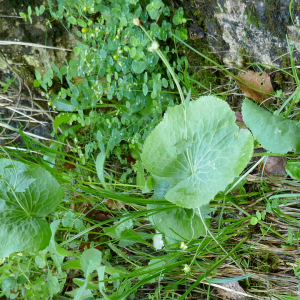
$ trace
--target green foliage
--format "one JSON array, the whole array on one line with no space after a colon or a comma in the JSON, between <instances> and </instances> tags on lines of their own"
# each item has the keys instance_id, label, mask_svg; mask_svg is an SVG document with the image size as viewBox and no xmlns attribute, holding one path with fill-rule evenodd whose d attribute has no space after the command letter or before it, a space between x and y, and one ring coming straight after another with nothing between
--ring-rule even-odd
<instances>
[{"instance_id":1,"label":"green foliage","mask_svg":"<svg viewBox=\"0 0 300 300\"><path fill-rule=\"evenodd\" d=\"M207 232L196 209L189 209L176 207L171 209L167 206L156 205L154 204L150 204L147 206L148 210L154 210L158 209L161 211L150 216L150 221L159 231L164 233L168 237L174 240L180 241L183 240L192 240L204 235ZM207 224L209 227L209 223L207 219Z\"/></svg>"},{"instance_id":2,"label":"green foliage","mask_svg":"<svg viewBox=\"0 0 300 300\"><path fill-rule=\"evenodd\" d=\"M14 252L25 251L36 251L44 249L48 246L51 235L50 227L48 223L45 219L46 216L55 210L56 206L61 202L64 192L56 180L45 170L34 165L27 165L20 162L9 159L1 159L0 162L0 254L1 259Z\"/></svg>"},{"instance_id":3,"label":"green foliage","mask_svg":"<svg viewBox=\"0 0 300 300\"><path fill-rule=\"evenodd\" d=\"M141 157L146 169L155 176L168 179L171 186L165 196L167 200L181 207L190 208L197 208L208 203L219 191L223 191L243 170L252 156L253 148L253 140L249 130L240 130L235 123L235 115L230 109L227 103L213 96L208 96L189 103L188 107L182 104L169 109L165 114L163 120L151 133L146 140Z\"/></svg>"},{"instance_id":4,"label":"green foliage","mask_svg":"<svg viewBox=\"0 0 300 300\"><path fill-rule=\"evenodd\" d=\"M129 152L140 152L144 139L160 119L165 109L169 106L173 106L175 101L170 89L174 89L174 84L170 75L162 66L156 53L146 50L152 43L141 29L133 24L133 19L139 18L151 38L165 44L161 49L166 57L172 60L172 54L165 42L171 39L171 34L176 31L183 38L187 39L187 31L180 24L184 23L183 10L179 9L176 13L172 24L170 20L170 12L161 0L151 0L145 1L129 0L102 2L59 0L56 5L49 0L50 15L55 19L66 21L68 27L77 26L78 44L73 48L74 56L60 68L52 63L52 69L42 76L36 70L36 80L34 84L48 90L52 85L54 77L58 78L62 85L60 91L49 94L49 103L55 110L63 112L56 117L55 124L55 134L58 126L62 129L61 141L77 139L82 149L78 153L83 164L93 152L105 147L107 156L113 154L124 163L121 155L126 157ZM182 57L173 62L173 66L180 69L186 58ZM84 127L88 134L81 134Z\"/></svg>"},{"instance_id":5,"label":"green foliage","mask_svg":"<svg viewBox=\"0 0 300 300\"><path fill-rule=\"evenodd\" d=\"M7 78L5 83L1 82L0 83L0 84L3 89L2 89L4 93L8 90L11 85L16 82L16 77L13 77L15 78L9 80L9 78L8 80Z\"/></svg>"},{"instance_id":6,"label":"green foliage","mask_svg":"<svg viewBox=\"0 0 300 300\"><path fill-rule=\"evenodd\" d=\"M243 119L245 123L249 128L251 130L254 137L266 150L276 153L283 154L293 150L300 151L300 128L299 124L295 121L286 119L280 116L276 116L264 109L260 107L248 99L245 99L242 108L243 115Z\"/></svg>"},{"instance_id":7,"label":"green foliage","mask_svg":"<svg viewBox=\"0 0 300 300\"><path fill-rule=\"evenodd\" d=\"M31 238L28 242L37 244L36 248L15 247L13 251L27 250L36 252L11 255L0 268L1 295L9 298L50 299L59 294L77 299L114 299L155 298L140 291L139 287L159 280L155 294L157 299L185 298L203 280L216 284L247 279L251 274L230 278L218 278L221 272L216 270L228 257L236 259L244 269L250 270L244 255L240 255L245 248L248 258L251 254L248 241L252 236L247 229L259 224L261 229L255 235L255 245L260 231L265 235L270 232L291 245L299 236L295 229L298 224L295 213L289 214L281 208L288 196L279 193L268 198L271 190L267 183L260 187L267 205L264 209L261 200L258 208L251 206L259 192L253 191L247 194L248 187L247 180L239 176L251 158L253 147L253 139L248 130L240 129L235 125L235 116L224 101L213 96L191 101L191 93L184 100L183 93L168 62L179 72L178 76L195 95L188 73L188 64L185 58L175 58L163 44L175 33L179 37L186 39L186 31L182 26L172 27L186 22L181 8L172 15L161 0L82 1L60 0L53 3L49 0L49 10L53 19L60 20L69 29L75 27L80 41L73 49L73 57L62 68L55 65L43 75L37 71L34 86L49 90L56 80L61 83L60 90L50 90L48 95L50 104L60 112L53 123L55 135L62 131L59 141L70 143L78 153L82 164L75 162L75 171L62 169L67 157L76 159L75 155L64 154L58 143L38 149L51 164L51 172L57 176L69 191L70 203L66 200L56 213L47 233L48 247L41 246ZM3 177L0 186L14 210L14 215L23 220L31 213L33 219L44 220L44 216L55 209L56 201L50 210L47 197L41 192L47 207L41 211L38 204L28 201L29 191L35 196L43 189L31 190L41 179L51 195L58 193L33 166L31 172L19 165L11 163L2 169L10 176ZM250 127L256 135L257 124L265 127L270 135L274 134L273 125L298 135L296 122L263 113L246 100L243 109ZM114 155L120 159L129 152L137 162L126 169L118 181L127 181L123 186L115 179L115 184L122 192L117 194L111 190L111 170L106 169ZM276 227L263 223L267 213L278 213L282 222L286 213L290 225L287 238L276 232ZM299 180L299 163L289 161L286 170L292 178ZM147 39L140 27L132 24L134 18L139 18L154 42ZM104 214L109 211L111 218L101 223L89 213ZM296 149L297 143L290 142L290 138L283 134L282 141L288 149ZM115 208L101 199L118 200L129 205ZM174 81L179 91L183 104L173 107L175 102ZM136 186L131 186L127 176L133 170L137 172ZM31 232L28 226L23 230L15 220L17 228L27 240ZM214 235L207 231L212 210L214 221ZM147 195L129 196L139 190L147 193L154 188L152 199ZM67 280L73 280L73 290L66 292ZM27 159L37 162L41 158L25 153ZM197 279L191 286L189 277L197 273ZM43 13L46 7L35 8L36 15ZM152 176L145 177L143 162ZM168 71L161 65L157 53L168 67ZM10 235L22 240L9 226ZM270 150L279 149L278 145L270 142ZM97 244L103 248L102 252L92 248ZM295 275L299 276L299 266L294 266ZM182 288L186 282L188 287L182 292ZM286 115L294 108L291 104ZM230 209L229 203L234 204L234 210ZM89 235L98 237L91 241ZM146 137L142 155L141 148ZM0 244L7 245L3 238ZM261 124L259 118L266 118ZM158 50L153 45L161 46Z\"/></svg>"},{"instance_id":8,"label":"green foliage","mask_svg":"<svg viewBox=\"0 0 300 300\"><path fill-rule=\"evenodd\" d=\"M298 161L289 160L286 165L286 171L290 177L298 181L300 181L300 162Z\"/></svg>"},{"instance_id":9,"label":"green foliage","mask_svg":"<svg viewBox=\"0 0 300 300\"><path fill-rule=\"evenodd\" d=\"M101 266L102 256L101 252L96 249L89 249L82 253L80 260L81 269L83 270L85 279L83 280L80 278L74 278L74 282L79 285L79 288L74 290L68 294L72 296L77 300L82 299L83 296L90 296L93 300L91 289L99 289L100 292L104 290L104 283L100 281L104 280L104 274L105 266ZM90 282L96 275L92 275L93 271L97 271L98 279L99 283L98 286Z\"/></svg>"},{"instance_id":10,"label":"green foliage","mask_svg":"<svg viewBox=\"0 0 300 300\"><path fill-rule=\"evenodd\" d=\"M52 236L48 247L42 251L36 252L31 252L15 253L0 261L0 265L3 264L0 268L0 274L1 292L0 296L5 296L9 299L51 299L62 290L66 280L66 273L61 270L62 262L66 255L71 255L73 254L57 246L54 241L54 236L59 224L59 220L51 223Z\"/></svg>"},{"instance_id":11,"label":"green foliage","mask_svg":"<svg viewBox=\"0 0 300 300\"><path fill-rule=\"evenodd\" d=\"M163 232L165 236L176 241L188 240L192 240L201 236L206 233L206 229L202 222L201 218L197 209L192 209L182 208L172 205L167 205L148 204L147 209L152 212L149 212L149 218L152 224L156 227L158 231ZM164 198L167 192L172 186L172 180L153 176L153 183L154 193L152 197L153 199L157 198L161 199ZM208 216L209 210L208 208L203 206L201 209L206 219L206 223L209 227L209 220Z\"/></svg>"}]
</instances>

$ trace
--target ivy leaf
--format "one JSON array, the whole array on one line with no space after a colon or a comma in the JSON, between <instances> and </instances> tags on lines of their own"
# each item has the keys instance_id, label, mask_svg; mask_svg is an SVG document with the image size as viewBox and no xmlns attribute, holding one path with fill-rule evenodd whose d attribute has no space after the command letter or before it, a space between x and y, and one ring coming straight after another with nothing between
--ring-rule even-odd
<instances>
[{"instance_id":1,"label":"ivy leaf","mask_svg":"<svg viewBox=\"0 0 300 300\"><path fill-rule=\"evenodd\" d=\"M163 120L150 134L146 139L141 157L145 167L151 174L160 177L172 179L173 183L165 196L167 200L181 207L194 208L207 204L219 191L223 191L246 166L252 156L253 148L253 138L248 130L239 129L235 122L235 115L225 101L213 96L206 96L190 103L187 109L183 104L170 108L165 114Z\"/></svg>"},{"instance_id":2,"label":"ivy leaf","mask_svg":"<svg viewBox=\"0 0 300 300\"><path fill-rule=\"evenodd\" d=\"M296 121L284 119L284 117L276 116L264 109L260 107L248 99L245 99L243 103L242 108L243 119L245 123L252 132L255 139L267 150L275 153L284 154L295 149L298 153L300 150L300 127Z\"/></svg>"},{"instance_id":3,"label":"ivy leaf","mask_svg":"<svg viewBox=\"0 0 300 300\"><path fill-rule=\"evenodd\" d=\"M2 258L14 252L25 251L38 251L47 247L51 237L51 232L49 224L45 219L45 216L54 211L56 206L59 204L63 197L64 193L62 188L49 172L40 167L32 165L28 165L8 159L0 159L0 174L2 179L0 179L0 257ZM6 185L14 175L15 186L19 189L13 190ZM26 174L26 180L21 176L16 176L16 169L21 174ZM13 163L14 168L5 168ZM27 187L25 189L25 182Z\"/></svg>"}]
</instances>

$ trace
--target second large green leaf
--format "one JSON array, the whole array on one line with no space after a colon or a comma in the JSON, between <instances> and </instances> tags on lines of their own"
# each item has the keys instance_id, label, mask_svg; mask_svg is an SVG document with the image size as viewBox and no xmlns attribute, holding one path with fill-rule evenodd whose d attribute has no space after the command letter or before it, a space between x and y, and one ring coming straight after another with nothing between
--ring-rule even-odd
<instances>
[{"instance_id":1,"label":"second large green leaf","mask_svg":"<svg viewBox=\"0 0 300 300\"><path fill-rule=\"evenodd\" d=\"M61 201L64 195L63 189L52 175L42 168L34 165L29 165L9 159L0 159L0 259L14 252L27 251L38 251L47 247L51 237L51 232L49 224L45 218L48 214L54 211L56 207Z\"/></svg>"},{"instance_id":2,"label":"second large green leaf","mask_svg":"<svg viewBox=\"0 0 300 300\"><path fill-rule=\"evenodd\" d=\"M159 232L163 232L167 237L176 240L190 240L198 238L206 233L206 229L202 221L197 208L193 209L183 208L171 204L167 205L147 204L147 210L154 210L149 215L149 220ZM172 180L166 179L162 179L161 177L153 176L153 185L154 193L152 197L154 199L163 199L170 188L172 188ZM202 215L205 221L208 228L210 224L209 214L210 212L207 206L202 206L201 208Z\"/></svg>"},{"instance_id":3,"label":"second large green leaf","mask_svg":"<svg viewBox=\"0 0 300 300\"><path fill-rule=\"evenodd\" d=\"M284 117L276 116L264 109L260 107L248 99L245 99L242 107L243 119L245 123L249 128L252 132L254 137L266 150L280 154L284 154L295 149L298 153L300 150L300 127L296 121L284 119Z\"/></svg>"},{"instance_id":4,"label":"second large green leaf","mask_svg":"<svg viewBox=\"0 0 300 300\"><path fill-rule=\"evenodd\" d=\"M146 169L152 174L160 177L172 179L173 184L164 197L169 201L181 207L196 208L208 203L219 191L223 191L246 166L253 154L253 138L248 130L239 129L235 122L235 115L226 102L214 96L206 96L190 103L187 108L182 104L168 109L161 123L150 133L145 142L142 155L142 160Z\"/></svg>"}]
</instances>

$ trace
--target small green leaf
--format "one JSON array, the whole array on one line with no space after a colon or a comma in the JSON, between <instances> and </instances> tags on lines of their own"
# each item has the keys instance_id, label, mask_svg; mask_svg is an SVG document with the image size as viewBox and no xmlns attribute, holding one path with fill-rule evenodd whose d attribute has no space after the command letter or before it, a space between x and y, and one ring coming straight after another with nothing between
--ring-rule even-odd
<instances>
[{"instance_id":1,"label":"small green leaf","mask_svg":"<svg viewBox=\"0 0 300 300\"><path fill-rule=\"evenodd\" d=\"M146 63L142 61L133 60L132 64L132 68L131 66L133 72L139 74L143 72L146 68Z\"/></svg>"},{"instance_id":2,"label":"small green leaf","mask_svg":"<svg viewBox=\"0 0 300 300\"><path fill-rule=\"evenodd\" d=\"M143 93L145 97L148 93L148 85L144 83L143 86Z\"/></svg>"},{"instance_id":3,"label":"small green leaf","mask_svg":"<svg viewBox=\"0 0 300 300\"><path fill-rule=\"evenodd\" d=\"M88 272L88 267L93 263L96 265L100 265L100 264L102 261L102 254L99 250L92 248L83 252L80 258L80 260L81 266L86 278L87 278Z\"/></svg>"},{"instance_id":4,"label":"small green leaf","mask_svg":"<svg viewBox=\"0 0 300 300\"><path fill-rule=\"evenodd\" d=\"M139 41L138 40L135 36L131 36L130 38L130 42L133 47L137 47L139 45Z\"/></svg>"},{"instance_id":5,"label":"small green leaf","mask_svg":"<svg viewBox=\"0 0 300 300\"><path fill-rule=\"evenodd\" d=\"M45 6L43 5L41 5L39 9L40 16L41 15L43 14L45 10Z\"/></svg>"},{"instance_id":6,"label":"small green leaf","mask_svg":"<svg viewBox=\"0 0 300 300\"><path fill-rule=\"evenodd\" d=\"M151 3L146 6L146 10L147 10L151 19L158 19L159 15L160 15L161 11L160 9L165 6L161 0L152 0Z\"/></svg>"},{"instance_id":7,"label":"small green leaf","mask_svg":"<svg viewBox=\"0 0 300 300\"><path fill-rule=\"evenodd\" d=\"M127 21L126 17L122 16L121 18L120 16L120 23L121 27L127 26Z\"/></svg>"},{"instance_id":8,"label":"small green leaf","mask_svg":"<svg viewBox=\"0 0 300 300\"><path fill-rule=\"evenodd\" d=\"M105 189L108 189L107 185L105 183L104 170L104 166L106 155L107 154L103 151L101 151L97 156L96 163L96 167L97 175L100 181Z\"/></svg>"},{"instance_id":9,"label":"small green leaf","mask_svg":"<svg viewBox=\"0 0 300 300\"><path fill-rule=\"evenodd\" d=\"M261 213L258 211L256 211L256 216L259 221L261 221L262 217Z\"/></svg>"},{"instance_id":10,"label":"small green leaf","mask_svg":"<svg viewBox=\"0 0 300 300\"><path fill-rule=\"evenodd\" d=\"M81 268L80 260L78 259L74 259L76 260L69 260L62 265L62 269L64 270L67 269L80 270Z\"/></svg>"},{"instance_id":11,"label":"small green leaf","mask_svg":"<svg viewBox=\"0 0 300 300\"><path fill-rule=\"evenodd\" d=\"M60 292L60 285L58 280L57 277L56 277L52 275L52 271L49 269L48 268L47 284L50 296L51 296L51 298L56 294Z\"/></svg>"},{"instance_id":12,"label":"small green leaf","mask_svg":"<svg viewBox=\"0 0 300 300\"><path fill-rule=\"evenodd\" d=\"M25 13L21 12L19 14L25 21L26 23L27 21L27 15Z\"/></svg>"},{"instance_id":13,"label":"small green leaf","mask_svg":"<svg viewBox=\"0 0 300 300\"><path fill-rule=\"evenodd\" d=\"M41 76L40 72L37 70L35 70L35 76L38 81L40 81L42 77Z\"/></svg>"},{"instance_id":14,"label":"small green leaf","mask_svg":"<svg viewBox=\"0 0 300 300\"><path fill-rule=\"evenodd\" d=\"M67 73L67 65L66 67L65 65L61 67L59 71L61 75L66 75Z\"/></svg>"},{"instance_id":15,"label":"small green leaf","mask_svg":"<svg viewBox=\"0 0 300 300\"><path fill-rule=\"evenodd\" d=\"M100 58L105 59L107 56L107 52L103 49L101 49L100 52Z\"/></svg>"},{"instance_id":16,"label":"small green leaf","mask_svg":"<svg viewBox=\"0 0 300 300\"><path fill-rule=\"evenodd\" d=\"M73 51L76 55L79 55L81 51L79 47L75 47L74 46Z\"/></svg>"},{"instance_id":17,"label":"small green leaf","mask_svg":"<svg viewBox=\"0 0 300 300\"><path fill-rule=\"evenodd\" d=\"M54 121L53 125L55 133L57 133L57 129L61 124L65 124L69 123L71 126L72 121L77 119L77 116L79 115L72 113L59 113L61 114L57 115Z\"/></svg>"},{"instance_id":18,"label":"small green leaf","mask_svg":"<svg viewBox=\"0 0 300 300\"><path fill-rule=\"evenodd\" d=\"M36 87L36 88L40 86L40 81L36 80L34 80L34 87Z\"/></svg>"},{"instance_id":19,"label":"small green leaf","mask_svg":"<svg viewBox=\"0 0 300 300\"><path fill-rule=\"evenodd\" d=\"M86 28L87 27L87 23L83 20L82 19L78 19L77 22L77 24L81 27Z\"/></svg>"},{"instance_id":20,"label":"small green leaf","mask_svg":"<svg viewBox=\"0 0 300 300\"><path fill-rule=\"evenodd\" d=\"M259 222L258 221L257 217L252 217L250 221L251 225L255 225Z\"/></svg>"},{"instance_id":21,"label":"small green leaf","mask_svg":"<svg viewBox=\"0 0 300 300\"><path fill-rule=\"evenodd\" d=\"M164 78L162 78L162 84L164 88L168 88L168 81Z\"/></svg>"},{"instance_id":22,"label":"small green leaf","mask_svg":"<svg viewBox=\"0 0 300 300\"><path fill-rule=\"evenodd\" d=\"M136 56L137 52L135 47L132 47L129 52L130 53L130 57L133 58Z\"/></svg>"},{"instance_id":23,"label":"small green leaf","mask_svg":"<svg viewBox=\"0 0 300 300\"><path fill-rule=\"evenodd\" d=\"M32 14L32 10L31 6L28 6L28 16L31 16Z\"/></svg>"},{"instance_id":24,"label":"small green leaf","mask_svg":"<svg viewBox=\"0 0 300 300\"><path fill-rule=\"evenodd\" d=\"M57 98L52 101L54 107L55 106L58 110L62 111L71 112L76 110L76 106L73 105L70 101L63 99L62 99Z\"/></svg>"},{"instance_id":25,"label":"small green leaf","mask_svg":"<svg viewBox=\"0 0 300 300\"><path fill-rule=\"evenodd\" d=\"M76 25L77 23L76 17L75 19L73 16L71 16L67 19L68 21L68 22L72 23L70 24Z\"/></svg>"},{"instance_id":26,"label":"small green leaf","mask_svg":"<svg viewBox=\"0 0 300 300\"><path fill-rule=\"evenodd\" d=\"M186 19L183 17L184 13L183 9L181 6L176 12L174 16L173 17L173 23L176 25L178 25L186 22Z\"/></svg>"}]
</instances>

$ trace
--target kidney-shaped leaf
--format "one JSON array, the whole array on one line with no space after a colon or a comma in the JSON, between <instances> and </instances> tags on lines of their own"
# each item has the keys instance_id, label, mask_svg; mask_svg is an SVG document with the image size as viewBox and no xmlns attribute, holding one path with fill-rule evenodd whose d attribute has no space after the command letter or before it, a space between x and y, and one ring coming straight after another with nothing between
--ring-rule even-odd
<instances>
[{"instance_id":1,"label":"kidney-shaped leaf","mask_svg":"<svg viewBox=\"0 0 300 300\"><path fill-rule=\"evenodd\" d=\"M176 205L187 208L196 208L208 203L219 191L223 191L245 167L252 156L253 148L253 140L249 130L239 129L235 122L235 114L231 110L226 102L213 96L206 96L190 103L186 109L183 104L169 109L166 113L161 123L150 133L145 142L142 155L142 160L146 169L155 176L166 178L172 178L173 186L166 194L165 198Z\"/></svg>"},{"instance_id":2,"label":"kidney-shaped leaf","mask_svg":"<svg viewBox=\"0 0 300 300\"><path fill-rule=\"evenodd\" d=\"M275 153L284 154L290 151L295 150L298 152L300 149L300 127L296 121L291 120L287 120L280 116L276 116L264 109L260 107L248 99L245 99L242 108L243 119L245 123L252 132L255 139L267 150Z\"/></svg>"},{"instance_id":3,"label":"kidney-shaped leaf","mask_svg":"<svg viewBox=\"0 0 300 300\"><path fill-rule=\"evenodd\" d=\"M166 206L151 204L147 205L147 210L155 210L159 208L162 211L151 215L150 218L151 223L156 226L157 229L165 234L166 236L175 240L189 240L193 239L198 238L206 233L206 230L196 209L190 209L177 207L170 209ZM210 222L209 218L205 220L207 227L209 227Z\"/></svg>"},{"instance_id":4,"label":"kidney-shaped leaf","mask_svg":"<svg viewBox=\"0 0 300 300\"><path fill-rule=\"evenodd\" d=\"M40 167L26 164L8 159L0 159L0 257L4 257L14 252L23 251L38 251L47 247L51 236L50 226L44 217L55 210L56 206L59 204L63 197L64 193L62 188L49 172ZM20 190L20 182L23 186ZM26 180L23 179L26 174ZM11 179L13 178L13 185Z\"/></svg>"}]
</instances>

